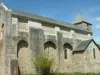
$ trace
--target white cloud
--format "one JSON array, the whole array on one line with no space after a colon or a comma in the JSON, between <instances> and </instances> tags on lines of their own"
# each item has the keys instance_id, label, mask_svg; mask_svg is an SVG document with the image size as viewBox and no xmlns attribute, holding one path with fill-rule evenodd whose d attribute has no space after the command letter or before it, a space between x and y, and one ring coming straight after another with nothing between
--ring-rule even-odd
<instances>
[{"instance_id":1,"label":"white cloud","mask_svg":"<svg viewBox=\"0 0 100 75\"><path fill-rule=\"evenodd\" d=\"M96 19L98 22L96 26L94 26L98 29L100 29L100 17L96 17Z\"/></svg>"},{"instance_id":2,"label":"white cloud","mask_svg":"<svg viewBox=\"0 0 100 75\"><path fill-rule=\"evenodd\" d=\"M99 21L100 21L100 17L96 17L96 20Z\"/></svg>"},{"instance_id":3,"label":"white cloud","mask_svg":"<svg viewBox=\"0 0 100 75\"><path fill-rule=\"evenodd\" d=\"M96 28L99 29L100 27L100 25L97 25Z\"/></svg>"}]
</instances>

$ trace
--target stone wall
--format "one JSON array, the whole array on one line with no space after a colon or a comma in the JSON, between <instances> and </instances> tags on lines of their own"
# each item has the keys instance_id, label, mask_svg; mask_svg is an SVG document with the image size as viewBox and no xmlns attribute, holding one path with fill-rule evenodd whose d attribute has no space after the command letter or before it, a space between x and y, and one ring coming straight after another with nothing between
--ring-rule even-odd
<instances>
[{"instance_id":1,"label":"stone wall","mask_svg":"<svg viewBox=\"0 0 100 75\"><path fill-rule=\"evenodd\" d=\"M49 41L53 42L56 46L56 49L50 47L49 50L50 48L49 52L50 51L48 55L51 55L48 57L52 56L50 57L55 57L54 60L55 58L56 67L55 65L53 71L66 72L86 72L82 70L84 69L84 64L82 57L83 59L84 55L83 53L79 53L73 54L72 50L68 50L68 59L64 59L64 52L63 45L66 43L70 44L73 48L77 47L73 44L77 44L80 43L76 41L76 38L80 38L81 41L83 39L81 38L86 38L89 36L84 34L79 33L75 33L74 30L67 29L69 30L62 28L60 30L60 27L58 28L51 24L43 23L41 23L33 21L28 21L27 26L28 28L29 26L29 31L27 32L21 31L21 33L25 33L26 36L28 36L28 37L24 37L24 35L20 34L20 32L16 27L21 27L18 25L24 24L22 23L19 24L18 20L15 18L13 18L14 23L13 21L13 23L14 27L12 27L16 29L14 29L14 33L12 33L12 34L16 33L17 35L17 36L15 36L16 38L15 38L16 40L18 43L18 39L16 39L18 35L19 36L20 36L20 39L24 39L25 40L27 38L29 44L29 48L27 49L31 50L31 52L32 56L28 56L24 58L27 58L27 62L30 58L34 59L36 54L40 52L42 50L44 50L44 44ZM28 72L26 72L26 69L25 68L21 70L25 71L25 73L27 73L31 73L33 71L35 74L35 68L30 72L30 71L28 71L29 69L30 70L30 68L28 65L27 69ZM23 65L27 65L27 63L23 63L22 67ZM23 54L22 58L24 56ZM81 68L82 66L83 68ZM73 36L74 35L76 36Z\"/></svg>"},{"instance_id":2,"label":"stone wall","mask_svg":"<svg viewBox=\"0 0 100 75\"><path fill-rule=\"evenodd\" d=\"M5 59L4 55L4 51L3 47L4 45L3 44L3 40L4 39L0 40L0 75L4 75L5 70L4 72L5 68L4 59Z\"/></svg>"},{"instance_id":3,"label":"stone wall","mask_svg":"<svg viewBox=\"0 0 100 75\"><path fill-rule=\"evenodd\" d=\"M6 11L4 7L0 5L0 75L5 75L5 52L4 45L4 41L1 35L2 34L1 30L3 29L1 28L3 24L4 24L6 19L5 20L6 14L5 16L6 12L5 14ZM1 38L2 38L2 39L1 40Z\"/></svg>"},{"instance_id":4,"label":"stone wall","mask_svg":"<svg viewBox=\"0 0 100 75\"><path fill-rule=\"evenodd\" d=\"M60 30L64 37L72 38L72 35L71 30L63 28L60 29L62 30Z\"/></svg>"},{"instance_id":5,"label":"stone wall","mask_svg":"<svg viewBox=\"0 0 100 75\"><path fill-rule=\"evenodd\" d=\"M33 72L32 66L33 68L32 61L32 57L31 53L32 51L25 47L24 47L20 49L18 55L18 62L20 73L21 74L32 74Z\"/></svg>"},{"instance_id":6,"label":"stone wall","mask_svg":"<svg viewBox=\"0 0 100 75\"><path fill-rule=\"evenodd\" d=\"M72 67L73 71L71 72L100 72L100 59L99 55L100 57L100 52L96 45L95 46L94 42L91 42L90 44L84 52L74 52L72 56L73 56L73 60L72 58L73 64L73 69ZM93 49L95 49L95 57L94 59Z\"/></svg>"},{"instance_id":7,"label":"stone wall","mask_svg":"<svg viewBox=\"0 0 100 75\"><path fill-rule=\"evenodd\" d=\"M86 58L84 58L88 60L85 60L85 66L86 64L85 68L86 66L85 71L88 72L100 72L100 51L92 41L91 44L90 44L85 52L85 54ZM95 59L94 56L94 52L95 54ZM92 51L95 50L95 52Z\"/></svg>"},{"instance_id":8,"label":"stone wall","mask_svg":"<svg viewBox=\"0 0 100 75\"><path fill-rule=\"evenodd\" d=\"M82 41L90 39L92 37L87 36L89 35L87 34L75 33L73 33L73 37L76 39L82 40Z\"/></svg>"},{"instance_id":9,"label":"stone wall","mask_svg":"<svg viewBox=\"0 0 100 75\"><path fill-rule=\"evenodd\" d=\"M42 29L44 30L44 34L55 34L56 33L55 30L55 26L51 24L45 23L42 24Z\"/></svg>"}]
</instances>

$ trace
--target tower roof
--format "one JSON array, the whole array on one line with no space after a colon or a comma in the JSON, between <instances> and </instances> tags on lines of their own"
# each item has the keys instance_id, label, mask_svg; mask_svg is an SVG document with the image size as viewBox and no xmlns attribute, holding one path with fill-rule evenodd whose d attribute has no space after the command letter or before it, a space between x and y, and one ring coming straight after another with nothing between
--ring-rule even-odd
<instances>
[{"instance_id":1,"label":"tower roof","mask_svg":"<svg viewBox=\"0 0 100 75\"><path fill-rule=\"evenodd\" d=\"M74 23L78 23L83 21L88 23L88 22L83 16L80 12L79 13L76 17L73 23L76 24Z\"/></svg>"}]
</instances>

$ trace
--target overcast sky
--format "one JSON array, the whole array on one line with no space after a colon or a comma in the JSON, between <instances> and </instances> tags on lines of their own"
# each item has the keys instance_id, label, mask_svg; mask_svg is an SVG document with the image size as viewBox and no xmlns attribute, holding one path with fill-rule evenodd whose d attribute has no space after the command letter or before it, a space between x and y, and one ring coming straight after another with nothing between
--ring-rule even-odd
<instances>
[{"instance_id":1,"label":"overcast sky","mask_svg":"<svg viewBox=\"0 0 100 75\"><path fill-rule=\"evenodd\" d=\"M96 42L100 44L100 0L5 0L5 5L9 8L15 9L31 13L34 13L39 15L48 17L58 20L67 22L71 23L73 22L75 18L79 11L80 12L84 15L83 16L88 20L88 22L93 24L93 37Z\"/></svg>"}]
</instances>

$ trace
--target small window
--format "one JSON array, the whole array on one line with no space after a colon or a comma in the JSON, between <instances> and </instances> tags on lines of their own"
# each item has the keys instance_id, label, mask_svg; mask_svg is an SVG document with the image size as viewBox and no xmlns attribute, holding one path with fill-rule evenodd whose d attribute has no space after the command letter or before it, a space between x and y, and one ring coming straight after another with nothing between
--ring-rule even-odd
<instances>
[{"instance_id":1,"label":"small window","mask_svg":"<svg viewBox=\"0 0 100 75\"><path fill-rule=\"evenodd\" d=\"M93 55L94 59L96 59L95 52L95 47L93 50Z\"/></svg>"},{"instance_id":2,"label":"small window","mask_svg":"<svg viewBox=\"0 0 100 75\"><path fill-rule=\"evenodd\" d=\"M64 58L67 59L67 49L64 49Z\"/></svg>"}]
</instances>

